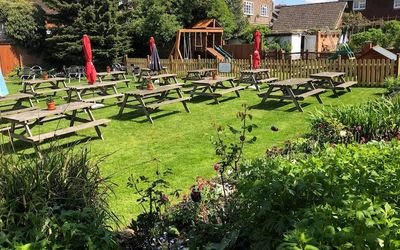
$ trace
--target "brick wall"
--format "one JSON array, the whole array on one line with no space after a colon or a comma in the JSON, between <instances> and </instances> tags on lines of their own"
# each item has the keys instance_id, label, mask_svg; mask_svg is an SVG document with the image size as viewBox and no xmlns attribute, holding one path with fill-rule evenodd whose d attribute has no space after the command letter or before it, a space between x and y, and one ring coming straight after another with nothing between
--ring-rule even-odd
<instances>
[{"instance_id":1,"label":"brick wall","mask_svg":"<svg viewBox=\"0 0 400 250\"><path fill-rule=\"evenodd\" d=\"M262 24L269 25L271 22L272 18L273 4L273 0L243 0L243 4L246 2L252 2L254 7L253 8L253 15L248 16L249 22L252 24ZM261 6L263 5L267 5L268 7L268 15L267 17L261 16Z\"/></svg>"},{"instance_id":2,"label":"brick wall","mask_svg":"<svg viewBox=\"0 0 400 250\"><path fill-rule=\"evenodd\" d=\"M366 3L366 9L360 11L363 15L369 19L374 20L381 19L390 20L395 19L400 20L400 9L394 9L394 0L367 0ZM339 0L344 2L348 2L348 7L347 11L352 11L353 9L353 1Z\"/></svg>"}]
</instances>

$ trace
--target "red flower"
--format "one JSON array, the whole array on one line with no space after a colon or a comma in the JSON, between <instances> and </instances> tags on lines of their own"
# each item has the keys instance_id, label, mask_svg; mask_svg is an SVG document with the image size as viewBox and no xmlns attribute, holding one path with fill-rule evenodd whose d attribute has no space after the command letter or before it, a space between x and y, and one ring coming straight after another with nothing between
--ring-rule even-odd
<instances>
[{"instance_id":1,"label":"red flower","mask_svg":"<svg viewBox=\"0 0 400 250\"><path fill-rule=\"evenodd\" d=\"M214 170L217 171L218 171L220 166L218 165L220 164L216 163L214 165Z\"/></svg>"}]
</instances>

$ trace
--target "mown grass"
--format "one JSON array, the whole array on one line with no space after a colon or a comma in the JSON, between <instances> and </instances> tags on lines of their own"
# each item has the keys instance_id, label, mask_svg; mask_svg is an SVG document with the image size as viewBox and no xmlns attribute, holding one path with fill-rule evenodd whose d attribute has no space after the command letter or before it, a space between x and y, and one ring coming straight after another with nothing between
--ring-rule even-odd
<instances>
[{"instance_id":1,"label":"mown grass","mask_svg":"<svg viewBox=\"0 0 400 250\"><path fill-rule=\"evenodd\" d=\"M286 102L267 101L266 105L260 105L260 100L255 90L249 89L241 92L241 98L229 98L218 105L213 104L213 100L197 98L188 104L192 113L186 113L181 104L176 104L162 107L160 111L152 115L155 121L154 125L148 123L144 115L129 109L121 118L117 116L119 108L113 104L114 100L106 101L107 107L93 111L95 118L108 118L112 120L108 127L102 129L104 142L95 138L96 134L94 130L81 131L75 136L68 137L60 140L60 144L67 146L76 142L84 142L89 138L94 137L88 144L91 149L92 154L99 156L109 155L101 166L103 176L112 175L112 180L116 185L115 194L110 201L112 210L118 215L124 225L141 211L131 190L126 187L127 180L130 175L138 176L140 175L153 176L157 167L171 168L174 174L170 181L174 189L178 188L187 191L190 186L194 184L195 176L209 177L214 175L213 164L216 160L210 138L215 134L213 124L230 125L238 124L235 116L236 112L242 109L242 104L246 104L252 107L253 121L259 127L252 133L258 137L257 143L248 146L245 151L245 157L250 158L262 156L268 147L281 144L286 140L294 138L307 132L309 128L308 122L309 114L322 107L315 98L308 98L304 103L304 113L297 112L292 103ZM354 88L352 92L344 94L335 99L329 91L322 96L325 106L358 103L366 101L379 96L384 93L384 89L368 88ZM28 144L16 142L17 153L32 154L33 151ZM19 81L15 79L8 79L8 85L12 93L17 92L20 87ZM53 124L47 124L40 130L48 130L66 124L54 122ZM280 130L276 132L271 131L271 125L276 127ZM120 93L129 89L120 85ZM58 97L55 101L59 104L64 101ZM48 142L41 147L45 149L49 146ZM41 99L40 106L44 105L45 101Z\"/></svg>"}]
</instances>

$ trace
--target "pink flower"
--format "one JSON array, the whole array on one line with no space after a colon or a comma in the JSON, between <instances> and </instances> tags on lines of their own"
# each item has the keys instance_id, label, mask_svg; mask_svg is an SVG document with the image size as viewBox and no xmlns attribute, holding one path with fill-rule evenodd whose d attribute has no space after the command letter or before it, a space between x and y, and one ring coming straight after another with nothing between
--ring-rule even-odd
<instances>
[{"instance_id":1,"label":"pink flower","mask_svg":"<svg viewBox=\"0 0 400 250\"><path fill-rule=\"evenodd\" d=\"M362 125L361 127L360 125L356 127L356 130L359 134L362 130Z\"/></svg>"},{"instance_id":2,"label":"pink flower","mask_svg":"<svg viewBox=\"0 0 400 250\"><path fill-rule=\"evenodd\" d=\"M365 144L366 142L366 138L365 137L361 137L361 141L360 142L361 144Z\"/></svg>"},{"instance_id":3,"label":"pink flower","mask_svg":"<svg viewBox=\"0 0 400 250\"><path fill-rule=\"evenodd\" d=\"M169 197L165 194L162 194L161 199L163 202L168 202L169 201Z\"/></svg>"},{"instance_id":4,"label":"pink flower","mask_svg":"<svg viewBox=\"0 0 400 250\"><path fill-rule=\"evenodd\" d=\"M219 170L219 165L220 164L216 163L214 165L214 170L217 171Z\"/></svg>"}]
</instances>

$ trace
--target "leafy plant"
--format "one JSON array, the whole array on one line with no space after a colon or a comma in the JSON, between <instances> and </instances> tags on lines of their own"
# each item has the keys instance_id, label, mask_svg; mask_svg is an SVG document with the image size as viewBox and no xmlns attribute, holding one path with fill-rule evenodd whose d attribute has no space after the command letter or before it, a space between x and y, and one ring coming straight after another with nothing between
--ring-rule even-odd
<instances>
[{"instance_id":1,"label":"leafy plant","mask_svg":"<svg viewBox=\"0 0 400 250\"><path fill-rule=\"evenodd\" d=\"M400 79L398 78L392 77L388 77L390 78L386 78L384 83L387 90L388 90L389 94L394 94L396 92L400 91Z\"/></svg>"},{"instance_id":2,"label":"leafy plant","mask_svg":"<svg viewBox=\"0 0 400 250\"><path fill-rule=\"evenodd\" d=\"M111 220L117 223L117 218L109 211L107 199L113 187L108 178L101 177L99 167L100 161L90 161L88 149L76 150L72 148L65 150L53 146L51 151L43 155L43 159L30 159L5 155L0 158L0 232L0 247L13 249L18 246L29 246L35 249L43 248L66 249L80 249L85 248L108 249L117 248L114 239L114 234L107 224Z\"/></svg>"}]
</instances>

